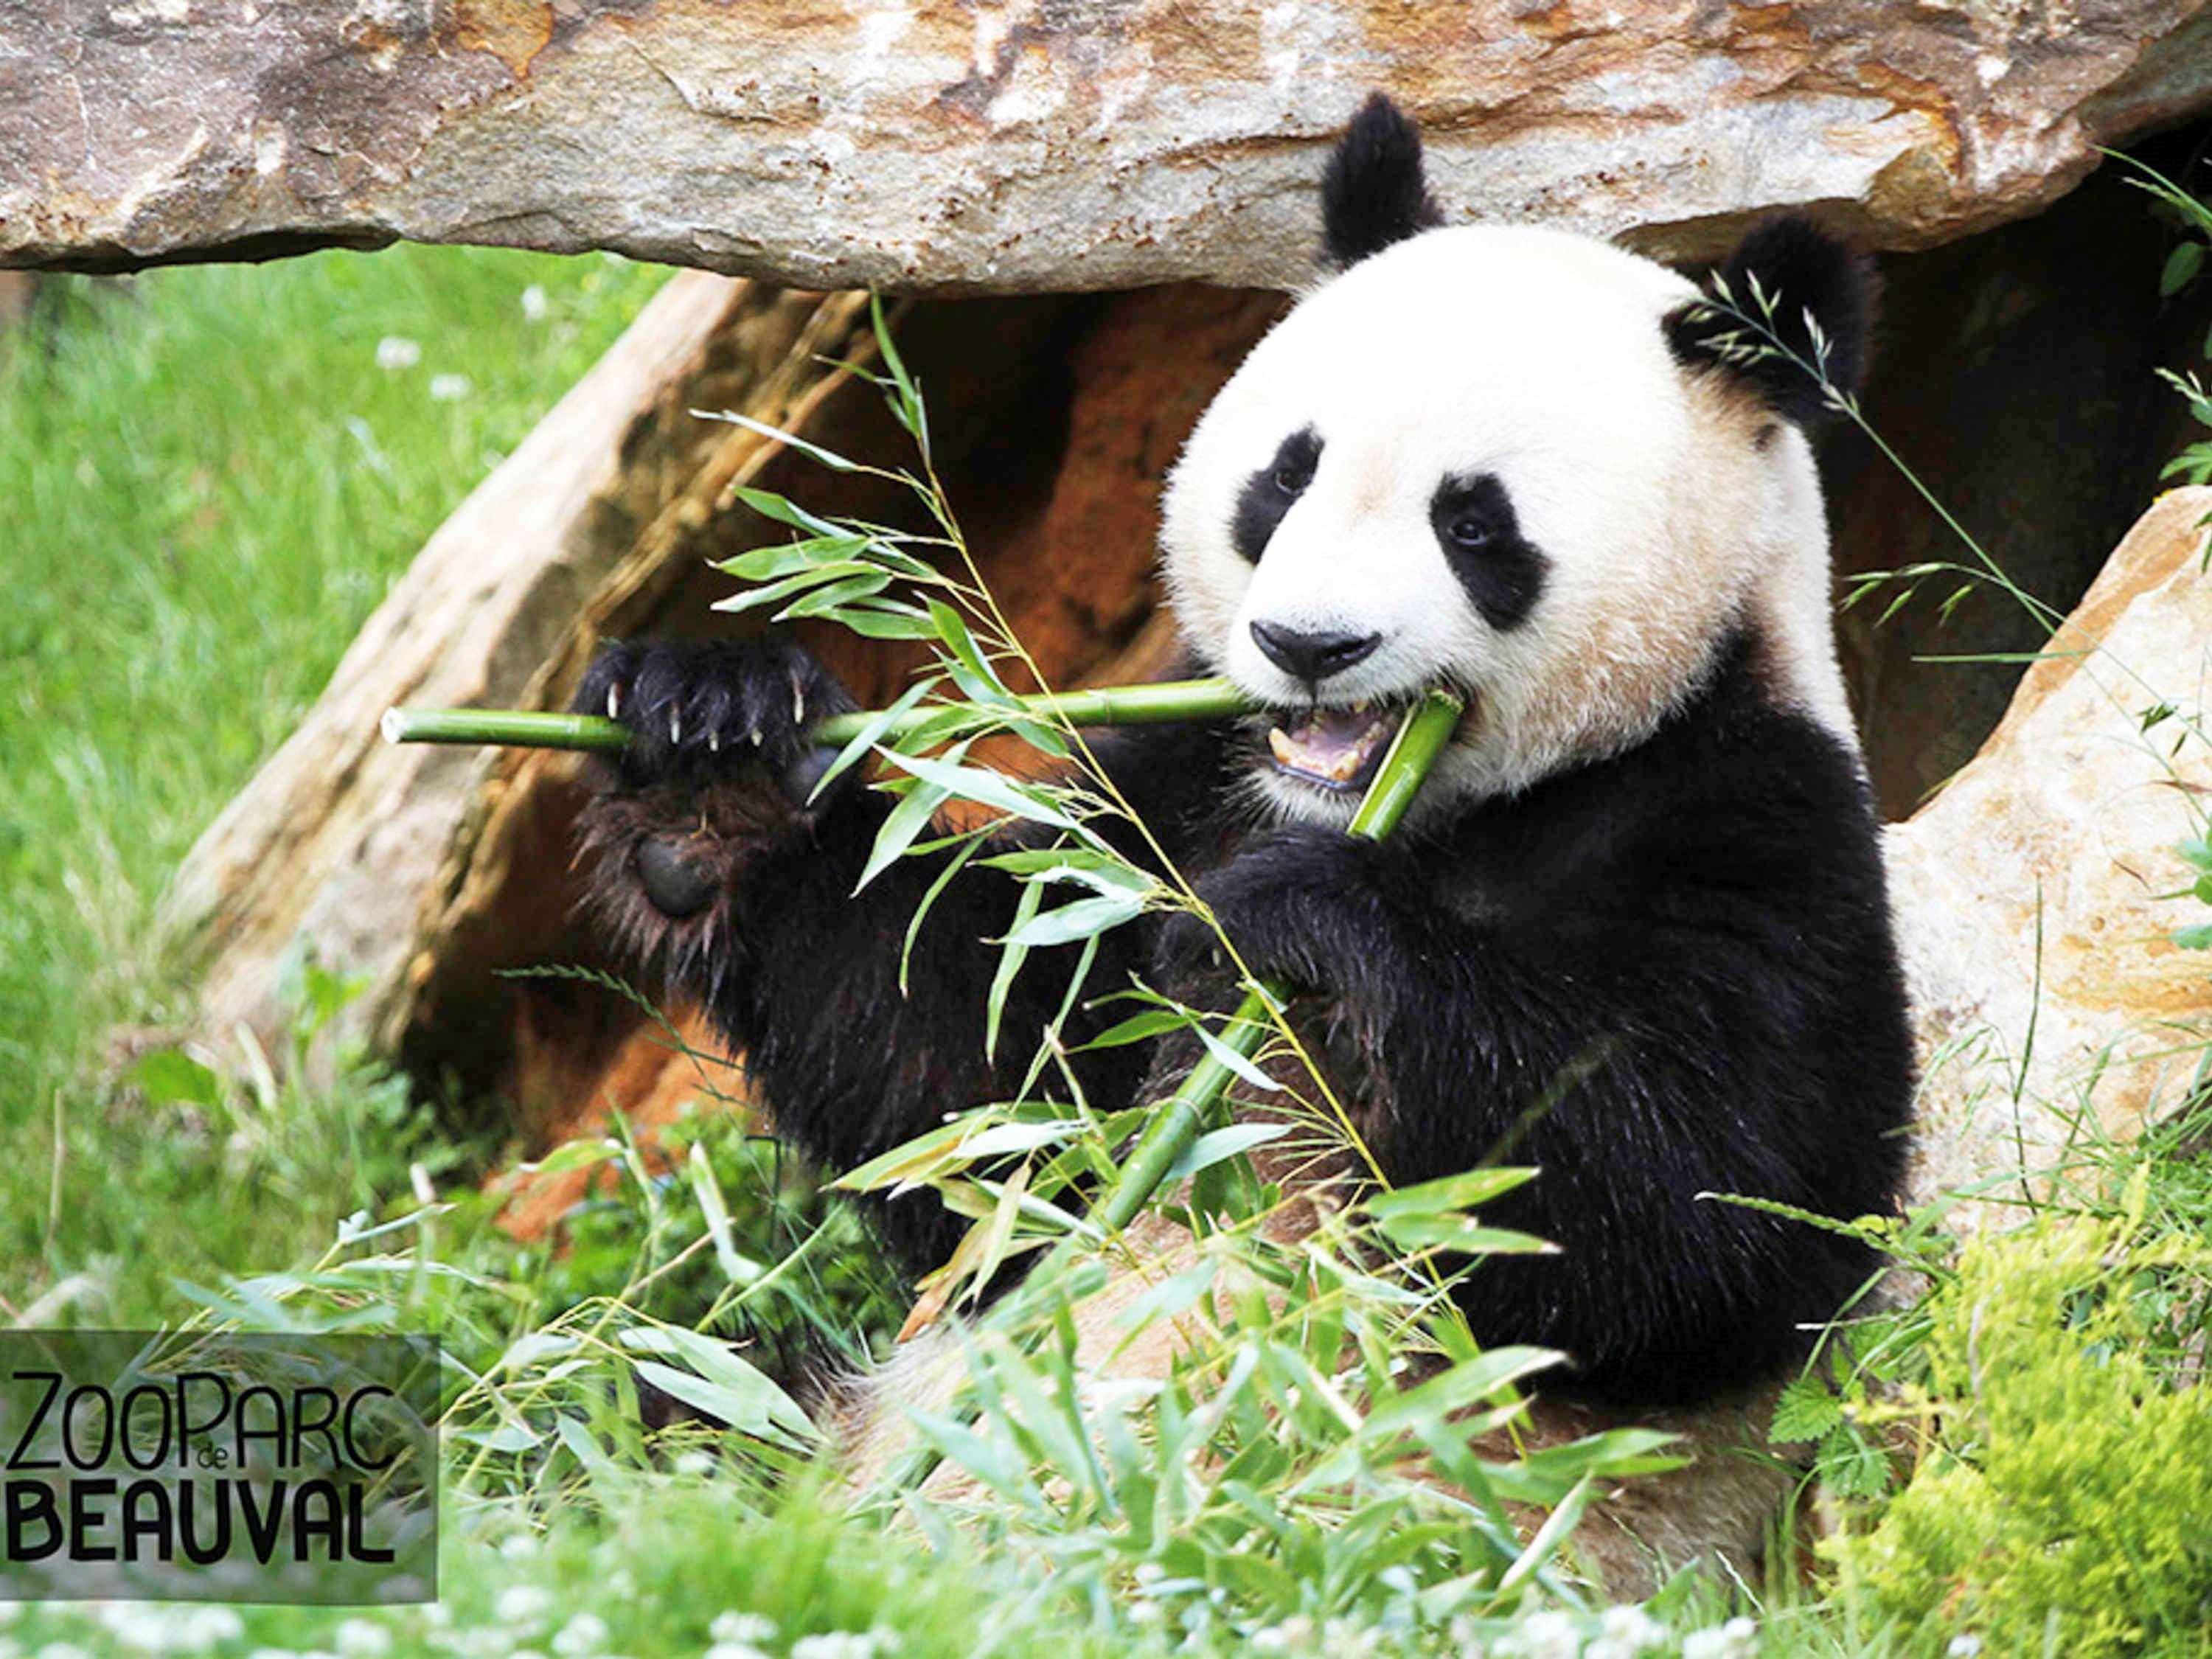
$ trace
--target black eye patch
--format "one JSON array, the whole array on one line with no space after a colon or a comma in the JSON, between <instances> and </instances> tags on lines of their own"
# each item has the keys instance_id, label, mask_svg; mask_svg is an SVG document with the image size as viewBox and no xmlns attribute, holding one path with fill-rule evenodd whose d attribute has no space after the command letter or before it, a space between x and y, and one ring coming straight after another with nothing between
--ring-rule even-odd
<instances>
[{"instance_id":1,"label":"black eye patch","mask_svg":"<svg viewBox=\"0 0 2212 1659\"><path fill-rule=\"evenodd\" d=\"M1543 554L1521 535L1510 495L1494 474L1449 476L1439 484L1431 501L1430 520L1449 565L1483 619L1503 632L1523 621L1541 593L1549 562Z\"/></svg>"},{"instance_id":2,"label":"black eye patch","mask_svg":"<svg viewBox=\"0 0 2212 1659\"><path fill-rule=\"evenodd\" d=\"M1310 425L1285 437L1271 462L1251 475L1240 491L1231 527L1232 544L1249 562L1256 564L1289 508L1311 482L1323 445Z\"/></svg>"}]
</instances>

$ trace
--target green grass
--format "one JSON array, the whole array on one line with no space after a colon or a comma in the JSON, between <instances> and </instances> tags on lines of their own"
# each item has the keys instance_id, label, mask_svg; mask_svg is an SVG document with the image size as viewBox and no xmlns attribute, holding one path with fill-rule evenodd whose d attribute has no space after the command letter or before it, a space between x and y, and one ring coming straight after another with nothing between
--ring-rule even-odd
<instances>
[{"instance_id":1,"label":"green grass","mask_svg":"<svg viewBox=\"0 0 2212 1659\"><path fill-rule=\"evenodd\" d=\"M130 1322L180 1311L167 1278L293 1256L367 1198L360 1149L329 1137L359 1115L337 1112L283 1131L299 1155L265 1205L233 1202L224 1144L236 1129L187 1109L152 1111L107 1085L104 1034L177 1016L174 979L148 945L154 902L191 840L309 707L355 631L431 530L618 333L663 276L659 270L610 261L404 248L369 257L332 252L282 264L167 270L120 284L62 279L41 296L41 313L0 348L0 1314L87 1270L79 1316ZM379 367L386 337L416 343L414 367ZM462 396L434 398L435 376L465 376Z\"/></svg>"}]
</instances>

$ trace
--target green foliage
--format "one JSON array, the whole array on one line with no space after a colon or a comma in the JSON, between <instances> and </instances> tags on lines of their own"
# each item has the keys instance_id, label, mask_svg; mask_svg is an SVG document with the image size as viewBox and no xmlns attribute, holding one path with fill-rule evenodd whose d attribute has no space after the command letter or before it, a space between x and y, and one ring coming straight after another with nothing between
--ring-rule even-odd
<instances>
[{"instance_id":1,"label":"green foliage","mask_svg":"<svg viewBox=\"0 0 2212 1659\"><path fill-rule=\"evenodd\" d=\"M647 266L480 251L398 248L371 257L336 252L265 265L180 267L123 282L47 277L33 319L0 335L0 495L9 513L0 549L0 1298L18 1310L68 1284L70 1316L123 1325L180 1313L170 1275L204 1279L240 1262L294 1260L329 1237L330 1217L369 1203L395 1176L391 1162L356 1164L390 1098L372 1090L356 1129L331 1092L326 1115L231 1124L174 1089L113 1086L96 1046L113 1026L157 1025L173 1014L177 966L149 945L154 902L191 839L294 726L387 585L464 493L611 341L662 277ZM238 1181L265 1180L270 1202L238 1205ZM236 1168L228 1141L242 1129L254 1149L252 1170Z\"/></svg>"},{"instance_id":2,"label":"green foliage","mask_svg":"<svg viewBox=\"0 0 2212 1659\"><path fill-rule=\"evenodd\" d=\"M2191 1351L2173 1346L2176 1309L2201 1307L2212 1285L2212 1247L2134 1224L2124 1216L2057 1218L2023 1231L1975 1238L1961 1252L1955 1278L1935 1293L1927 1310L1928 1405L1942 1425L1912 1477L1869 1530L1832 1543L1844 1591L1917 1635L1978 1634L1991 1653L2198 1654L2212 1651L2212 1533L2203 1526L2205 1455L2212 1442L2212 1391L2200 1386L2202 1328Z\"/></svg>"},{"instance_id":3,"label":"green foliage","mask_svg":"<svg viewBox=\"0 0 2212 1659\"><path fill-rule=\"evenodd\" d=\"M2206 270L2208 248L2212 246L2212 207L2142 161L2109 150L2106 154L2135 173L2128 181L2152 196L2157 213L2172 228L2178 237L2159 273L2157 288L2162 299L2174 299L2197 282ZM2212 438L2189 446L2164 465L2160 477L2197 486L2212 482ZM2185 403L2194 421L2212 429L2212 401L2197 372L2160 369L2157 374ZM2202 350L2205 358L2212 360L2212 334L2208 334Z\"/></svg>"}]
</instances>

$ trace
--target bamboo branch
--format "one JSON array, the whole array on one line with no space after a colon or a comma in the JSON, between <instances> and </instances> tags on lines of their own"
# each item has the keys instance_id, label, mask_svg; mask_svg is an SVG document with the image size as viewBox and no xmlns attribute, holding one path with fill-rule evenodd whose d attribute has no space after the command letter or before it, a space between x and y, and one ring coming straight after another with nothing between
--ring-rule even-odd
<instances>
[{"instance_id":1,"label":"bamboo branch","mask_svg":"<svg viewBox=\"0 0 2212 1659\"><path fill-rule=\"evenodd\" d=\"M617 753L629 742L629 729L615 720L592 714L464 708L392 708L383 715L380 728L387 742L499 745ZM1251 702L1227 679L1210 678L1113 687L1018 697L1007 714L1030 719L1060 719L1077 727L1153 724L1224 718L1251 711ZM810 740L823 746L842 745L858 737L878 717L875 711L860 711L824 719L809 730ZM892 741L946 715L947 705L923 702L884 726L878 740ZM986 718L994 712L991 704L975 705Z\"/></svg>"},{"instance_id":2,"label":"bamboo branch","mask_svg":"<svg viewBox=\"0 0 2212 1659\"><path fill-rule=\"evenodd\" d=\"M1170 1098L1154 1113L1114 1188L1097 1212L1097 1218L1109 1233L1127 1226L1146 1204L1170 1170L1195 1140L1200 1126L1234 1076L1231 1067L1209 1048ZM1401 725L1348 830L1376 842L1386 838L1399 824L1431 766L1448 743L1465 708L1459 696L1433 690ZM1271 1030L1270 1004L1279 1007L1290 998L1287 988L1269 982L1248 993L1219 1041L1240 1059L1250 1060Z\"/></svg>"}]
</instances>

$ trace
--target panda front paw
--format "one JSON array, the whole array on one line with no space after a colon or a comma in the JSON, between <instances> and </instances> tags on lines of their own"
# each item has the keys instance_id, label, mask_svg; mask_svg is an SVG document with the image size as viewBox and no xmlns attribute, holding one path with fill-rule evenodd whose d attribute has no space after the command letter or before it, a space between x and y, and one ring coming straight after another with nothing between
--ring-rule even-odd
<instances>
[{"instance_id":1,"label":"panda front paw","mask_svg":"<svg viewBox=\"0 0 2212 1659\"><path fill-rule=\"evenodd\" d=\"M1255 838L1233 860L1199 880L1195 889L1247 969L1258 977L1282 981L1301 992L1365 1001L1390 980L1378 970L1396 953L1394 915L1382 850L1370 842L1319 826L1294 824ZM1163 931L1155 956L1155 971L1165 988L1185 988L1227 963L1219 936L1197 915L1184 912L1171 918Z\"/></svg>"},{"instance_id":2,"label":"panda front paw","mask_svg":"<svg viewBox=\"0 0 2212 1659\"><path fill-rule=\"evenodd\" d=\"M835 751L808 744L804 734L811 723L854 707L843 689L803 647L776 636L748 641L651 641L605 646L588 669L573 705L575 712L607 715L629 728L630 740L617 764L624 782L637 789L665 785L732 784L749 779L774 782L793 805L805 805Z\"/></svg>"},{"instance_id":3,"label":"panda front paw","mask_svg":"<svg viewBox=\"0 0 2212 1659\"><path fill-rule=\"evenodd\" d=\"M574 702L575 711L611 716L629 728L628 747L598 775L599 788L579 822L584 847L593 858L591 902L611 932L642 960L661 955L675 927L687 939L705 931L761 856L775 849L801 845L825 805L813 793L835 752L806 741L810 724L854 706L842 687L800 646L771 638L745 642L661 641L607 645L592 664Z\"/></svg>"}]
</instances>

